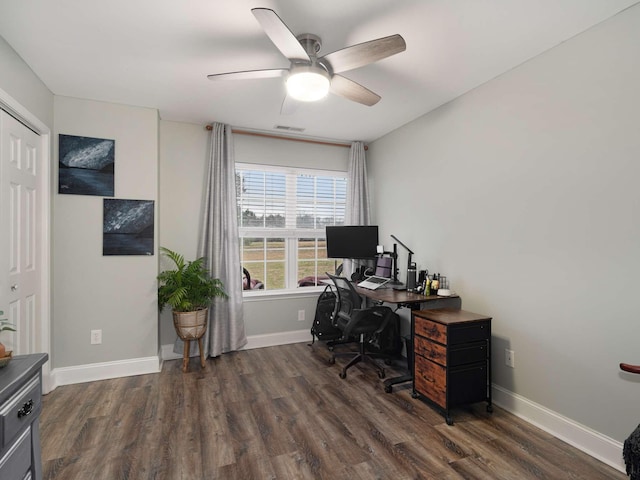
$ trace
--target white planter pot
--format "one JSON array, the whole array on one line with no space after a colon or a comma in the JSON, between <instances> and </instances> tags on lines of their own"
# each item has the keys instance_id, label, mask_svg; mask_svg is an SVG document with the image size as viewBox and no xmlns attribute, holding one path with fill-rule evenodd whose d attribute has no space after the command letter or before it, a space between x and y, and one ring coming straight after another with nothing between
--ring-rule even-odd
<instances>
[{"instance_id":1,"label":"white planter pot","mask_svg":"<svg viewBox=\"0 0 640 480\"><path fill-rule=\"evenodd\" d=\"M185 341L193 340L201 338L204 334L207 326L208 308L205 308L200 310L188 312L173 312L173 318L175 330L180 338Z\"/></svg>"}]
</instances>

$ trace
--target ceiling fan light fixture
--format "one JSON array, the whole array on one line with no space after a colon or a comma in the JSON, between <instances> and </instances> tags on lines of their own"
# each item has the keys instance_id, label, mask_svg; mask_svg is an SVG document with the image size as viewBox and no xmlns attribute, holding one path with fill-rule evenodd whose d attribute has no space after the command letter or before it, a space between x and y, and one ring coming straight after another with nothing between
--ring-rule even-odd
<instances>
[{"instance_id":1,"label":"ceiling fan light fixture","mask_svg":"<svg viewBox=\"0 0 640 480\"><path fill-rule=\"evenodd\" d=\"M330 86L330 78L328 73L320 67L306 66L292 68L286 82L286 86L288 95L297 100L308 102L318 101L323 98L328 94Z\"/></svg>"}]
</instances>

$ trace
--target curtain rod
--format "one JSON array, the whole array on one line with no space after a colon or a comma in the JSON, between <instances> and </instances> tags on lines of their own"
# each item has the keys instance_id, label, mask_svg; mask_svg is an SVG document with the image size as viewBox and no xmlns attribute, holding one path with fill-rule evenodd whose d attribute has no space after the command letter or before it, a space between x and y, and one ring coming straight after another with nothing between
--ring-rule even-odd
<instances>
[{"instance_id":1,"label":"curtain rod","mask_svg":"<svg viewBox=\"0 0 640 480\"><path fill-rule=\"evenodd\" d=\"M309 139L294 137L279 135L244 130L232 128L232 132L235 134L253 136L276 139L323 145L349 148L352 146L349 144ZM210 131L213 129L212 125L206 125L206 130ZM364 151L368 150L368 146L364 145Z\"/></svg>"}]
</instances>

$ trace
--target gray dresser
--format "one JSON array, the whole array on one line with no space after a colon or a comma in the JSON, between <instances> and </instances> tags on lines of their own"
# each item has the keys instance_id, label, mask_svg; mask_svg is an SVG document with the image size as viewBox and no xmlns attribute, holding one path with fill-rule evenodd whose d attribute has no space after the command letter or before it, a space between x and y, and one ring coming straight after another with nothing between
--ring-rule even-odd
<instances>
[{"instance_id":1,"label":"gray dresser","mask_svg":"<svg viewBox=\"0 0 640 480\"><path fill-rule=\"evenodd\" d=\"M18 355L6 366L0 369L0 480L40 480L42 476L39 430L39 425L38 421L42 406L42 379L41 368L48 358L47 354Z\"/></svg>"}]
</instances>

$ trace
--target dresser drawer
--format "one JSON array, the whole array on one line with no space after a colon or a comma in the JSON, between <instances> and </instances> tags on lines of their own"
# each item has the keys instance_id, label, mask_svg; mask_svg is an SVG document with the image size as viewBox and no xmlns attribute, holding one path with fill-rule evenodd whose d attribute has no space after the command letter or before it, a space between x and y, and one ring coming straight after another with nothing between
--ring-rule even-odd
<instances>
[{"instance_id":1,"label":"dresser drawer","mask_svg":"<svg viewBox=\"0 0 640 480\"><path fill-rule=\"evenodd\" d=\"M441 365L446 366L446 348L445 346L431 341L419 336L414 336L414 351L416 355L421 355Z\"/></svg>"},{"instance_id":2,"label":"dresser drawer","mask_svg":"<svg viewBox=\"0 0 640 480\"><path fill-rule=\"evenodd\" d=\"M2 442L2 447L8 445L17 434L23 429L28 427L34 418L40 414L42 396L40 379L37 375L23 387L10 401L3 405L0 411L0 426Z\"/></svg>"},{"instance_id":3,"label":"dresser drawer","mask_svg":"<svg viewBox=\"0 0 640 480\"><path fill-rule=\"evenodd\" d=\"M449 366L452 367L462 365L487 361L488 351L487 341L480 341L482 342L477 342L449 347Z\"/></svg>"},{"instance_id":4,"label":"dresser drawer","mask_svg":"<svg viewBox=\"0 0 640 480\"><path fill-rule=\"evenodd\" d=\"M447 344L447 326L415 315L414 322L414 326L415 334L432 340L445 345Z\"/></svg>"},{"instance_id":5,"label":"dresser drawer","mask_svg":"<svg viewBox=\"0 0 640 480\"><path fill-rule=\"evenodd\" d=\"M416 356L415 361L415 375L414 379L415 385L415 390L443 408L446 406L446 373L445 368L420 356Z\"/></svg>"},{"instance_id":6,"label":"dresser drawer","mask_svg":"<svg viewBox=\"0 0 640 480\"><path fill-rule=\"evenodd\" d=\"M0 458L0 479L5 480L20 480L32 477L26 473L30 471L31 463L31 430L27 428L14 444L6 450L2 458Z\"/></svg>"},{"instance_id":7,"label":"dresser drawer","mask_svg":"<svg viewBox=\"0 0 640 480\"><path fill-rule=\"evenodd\" d=\"M466 365L462 367L452 368L449 373L450 387L450 406L463 405L483 401L489 398L487 370L487 366L486 362L476 364Z\"/></svg>"},{"instance_id":8,"label":"dresser drawer","mask_svg":"<svg viewBox=\"0 0 640 480\"><path fill-rule=\"evenodd\" d=\"M449 343L454 344L481 341L489 339L490 333L490 324L489 320L470 323L453 325L452 324L449 330Z\"/></svg>"}]
</instances>

